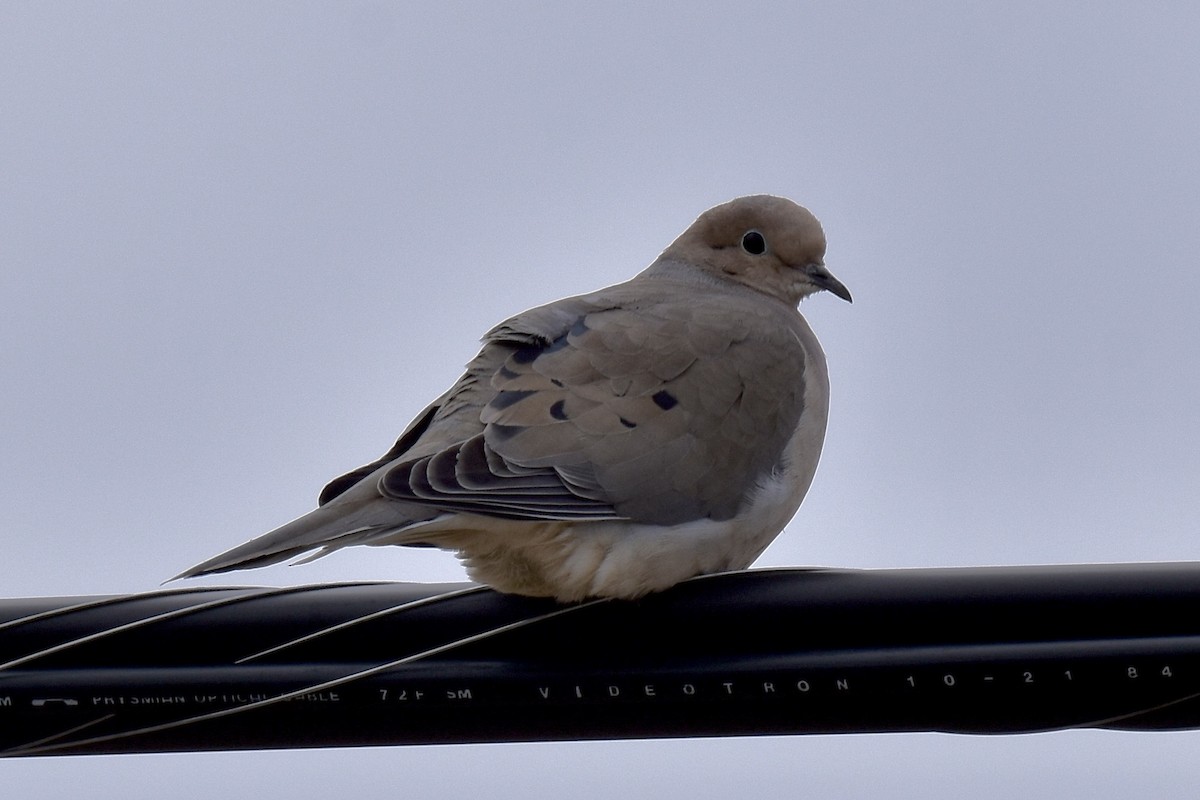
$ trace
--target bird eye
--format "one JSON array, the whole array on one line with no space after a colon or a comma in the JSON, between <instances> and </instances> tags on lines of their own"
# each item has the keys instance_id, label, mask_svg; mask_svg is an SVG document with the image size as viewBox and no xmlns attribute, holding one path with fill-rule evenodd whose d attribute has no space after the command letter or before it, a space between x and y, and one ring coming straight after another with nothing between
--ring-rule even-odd
<instances>
[{"instance_id":1,"label":"bird eye","mask_svg":"<svg viewBox=\"0 0 1200 800\"><path fill-rule=\"evenodd\" d=\"M766 243L762 234L755 230L750 230L743 235L741 242L742 248L748 253L754 255L759 255L765 252L766 248Z\"/></svg>"}]
</instances>

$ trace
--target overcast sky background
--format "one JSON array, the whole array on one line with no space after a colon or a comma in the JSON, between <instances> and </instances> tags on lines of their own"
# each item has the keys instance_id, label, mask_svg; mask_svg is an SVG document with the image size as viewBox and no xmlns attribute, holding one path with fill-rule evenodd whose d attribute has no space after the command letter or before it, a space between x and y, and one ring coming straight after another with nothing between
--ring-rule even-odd
<instances>
[{"instance_id":1,"label":"overcast sky background","mask_svg":"<svg viewBox=\"0 0 1200 800\"><path fill-rule=\"evenodd\" d=\"M854 291L854 305L817 295L802 307L827 351L834 393L824 459L804 507L758 564L875 567L1200 559L1195 529L1200 467L1200 5L1192 3L452 3L3 2L0 21L0 596L136 592L311 508L324 481L377 456L423 406L456 378L487 327L524 308L626 279L644 266L704 209L738 195L769 191L806 204L826 225L829 268ZM567 796L762 797L1193 797L1200 778L1197 734L1061 733L1014 737L890 735L57 758L0 763L5 796L123 798L468 796L537 800ZM463 580L454 557L438 552L358 548L303 567L279 566L231 578L273 585L359 579Z\"/></svg>"}]
</instances>

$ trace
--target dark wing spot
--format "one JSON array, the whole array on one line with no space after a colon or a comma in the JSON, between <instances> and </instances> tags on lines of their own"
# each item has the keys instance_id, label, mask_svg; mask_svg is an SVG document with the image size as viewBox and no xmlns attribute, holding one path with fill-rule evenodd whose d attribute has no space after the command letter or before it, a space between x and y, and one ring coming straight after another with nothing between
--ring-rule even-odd
<instances>
[{"instance_id":1,"label":"dark wing spot","mask_svg":"<svg viewBox=\"0 0 1200 800\"><path fill-rule=\"evenodd\" d=\"M537 344L525 344L515 347L511 357L514 364L528 364L533 362L542 355L559 351L569 346L569 337L573 336L577 337L589 330L583 317L579 317L567 332L552 341L543 340Z\"/></svg>"},{"instance_id":2,"label":"dark wing spot","mask_svg":"<svg viewBox=\"0 0 1200 800\"><path fill-rule=\"evenodd\" d=\"M510 407L535 392L522 389L517 391L499 391L489 404L492 407L496 409L504 409Z\"/></svg>"},{"instance_id":3,"label":"dark wing spot","mask_svg":"<svg viewBox=\"0 0 1200 800\"><path fill-rule=\"evenodd\" d=\"M622 425L628 428L636 428L637 424L623 417L619 417L620 421Z\"/></svg>"},{"instance_id":4,"label":"dark wing spot","mask_svg":"<svg viewBox=\"0 0 1200 800\"><path fill-rule=\"evenodd\" d=\"M652 399L662 410L669 410L678 404L678 400L666 390L661 390L652 395Z\"/></svg>"},{"instance_id":5,"label":"dark wing spot","mask_svg":"<svg viewBox=\"0 0 1200 800\"><path fill-rule=\"evenodd\" d=\"M552 417L558 420L567 420L568 417L565 411L565 400L557 400L550 408L550 413Z\"/></svg>"},{"instance_id":6,"label":"dark wing spot","mask_svg":"<svg viewBox=\"0 0 1200 800\"><path fill-rule=\"evenodd\" d=\"M568 338L564 335L555 340L545 347L540 350L539 355L553 353L568 347Z\"/></svg>"},{"instance_id":7,"label":"dark wing spot","mask_svg":"<svg viewBox=\"0 0 1200 800\"><path fill-rule=\"evenodd\" d=\"M532 363L542 352L541 348L534 346L525 346L516 349L511 358L514 363L519 364L525 364Z\"/></svg>"}]
</instances>

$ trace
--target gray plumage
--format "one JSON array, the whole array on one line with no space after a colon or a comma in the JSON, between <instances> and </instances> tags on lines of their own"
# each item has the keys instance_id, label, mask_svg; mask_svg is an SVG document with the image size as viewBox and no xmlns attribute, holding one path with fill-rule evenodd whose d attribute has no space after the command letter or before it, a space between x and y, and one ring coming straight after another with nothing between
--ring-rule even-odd
<instances>
[{"instance_id":1,"label":"gray plumage","mask_svg":"<svg viewBox=\"0 0 1200 800\"><path fill-rule=\"evenodd\" d=\"M850 301L849 291L823 268L824 235L808 211L784 198L752 195L708 210L647 269L626 283L531 309L492 328L461 379L422 413L383 457L329 483L311 513L184 572L186 577L273 563L316 549L320 555L350 544L429 544L458 552L472 577L500 590L572 601L594 596L636 597L698 574L747 567L791 518L812 480L824 437L829 385L823 352L796 306L804 296L825 289Z\"/></svg>"}]
</instances>

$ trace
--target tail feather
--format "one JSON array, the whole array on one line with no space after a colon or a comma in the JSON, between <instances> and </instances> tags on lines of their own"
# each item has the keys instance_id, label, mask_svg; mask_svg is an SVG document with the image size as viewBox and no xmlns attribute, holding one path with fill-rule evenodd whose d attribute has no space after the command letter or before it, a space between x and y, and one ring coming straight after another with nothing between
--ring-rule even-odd
<instances>
[{"instance_id":1,"label":"tail feather","mask_svg":"<svg viewBox=\"0 0 1200 800\"><path fill-rule=\"evenodd\" d=\"M345 546L356 544L387 531L396 531L408 526L409 521L397 518L396 509L368 503L359 509L349 513L342 507L323 506L256 538L202 562L173 577L170 581L248 568L266 566L293 558L306 552L320 548L318 555L323 555Z\"/></svg>"}]
</instances>

